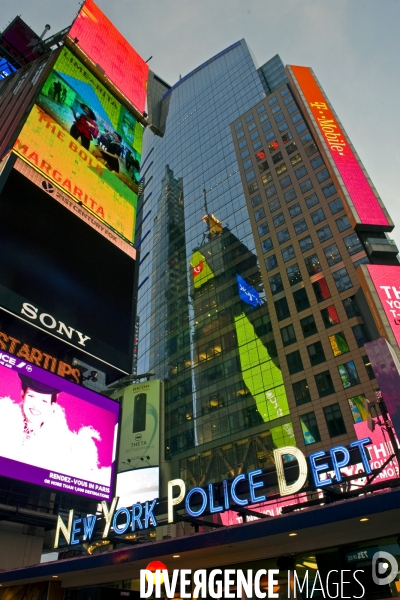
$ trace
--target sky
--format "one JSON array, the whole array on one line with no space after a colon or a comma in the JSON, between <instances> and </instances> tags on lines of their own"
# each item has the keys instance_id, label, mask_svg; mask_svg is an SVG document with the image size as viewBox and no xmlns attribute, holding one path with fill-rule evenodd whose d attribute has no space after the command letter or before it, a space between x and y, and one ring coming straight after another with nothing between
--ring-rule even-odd
<instances>
[{"instance_id":1,"label":"sky","mask_svg":"<svg viewBox=\"0 0 400 600\"><path fill-rule=\"evenodd\" d=\"M145 60L152 56L149 65L154 72L171 85L200 64L241 38L245 38L260 66L278 53L285 64L306 65L313 68L397 227L392 234L400 249L400 208L397 176L400 172L400 154L396 140L400 132L400 34L400 0L114 0L110 2L95 0L102 10ZM74 0L1 0L0 25L1 30L18 14L40 35L46 23L51 25L50 35L70 25L81 5Z\"/></svg>"}]
</instances>

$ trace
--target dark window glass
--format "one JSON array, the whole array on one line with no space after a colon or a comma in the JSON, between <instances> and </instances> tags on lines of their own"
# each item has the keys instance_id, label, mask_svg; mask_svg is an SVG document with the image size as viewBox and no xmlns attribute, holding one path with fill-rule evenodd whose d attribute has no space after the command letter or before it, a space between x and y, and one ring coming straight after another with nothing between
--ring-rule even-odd
<instances>
[{"instance_id":1,"label":"dark window glass","mask_svg":"<svg viewBox=\"0 0 400 600\"><path fill-rule=\"evenodd\" d=\"M342 203L340 199L338 198L336 198L328 203L330 209L332 214L335 214L339 212L344 208Z\"/></svg>"},{"instance_id":2,"label":"dark window glass","mask_svg":"<svg viewBox=\"0 0 400 600\"><path fill-rule=\"evenodd\" d=\"M317 333L317 329L315 321L313 315L309 315L309 316L304 318L300 320L301 327L303 332L304 338L306 338L313 335Z\"/></svg>"},{"instance_id":3,"label":"dark window glass","mask_svg":"<svg viewBox=\"0 0 400 600\"><path fill-rule=\"evenodd\" d=\"M300 139L301 139L303 145L307 144L308 142L312 140L312 136L311 136L310 132L307 131Z\"/></svg>"},{"instance_id":4,"label":"dark window glass","mask_svg":"<svg viewBox=\"0 0 400 600\"><path fill-rule=\"evenodd\" d=\"M363 247L360 240L355 232L343 238L350 256L351 255L355 254L363 250Z\"/></svg>"},{"instance_id":5,"label":"dark window glass","mask_svg":"<svg viewBox=\"0 0 400 600\"><path fill-rule=\"evenodd\" d=\"M326 217L322 208L319 208L311 213L311 217L313 222L315 225L325 220Z\"/></svg>"},{"instance_id":6,"label":"dark window glass","mask_svg":"<svg viewBox=\"0 0 400 600\"><path fill-rule=\"evenodd\" d=\"M306 347L309 355L310 361L312 366L314 366L321 363L326 361L325 355L323 349L321 342L318 341Z\"/></svg>"},{"instance_id":7,"label":"dark window glass","mask_svg":"<svg viewBox=\"0 0 400 600\"><path fill-rule=\"evenodd\" d=\"M252 161L250 160L248 160L244 162L243 167L246 170L251 167L252 167Z\"/></svg>"},{"instance_id":8,"label":"dark window glass","mask_svg":"<svg viewBox=\"0 0 400 600\"><path fill-rule=\"evenodd\" d=\"M277 357L278 355L275 342L276 341L273 340L266 342L266 344L265 344L270 357Z\"/></svg>"},{"instance_id":9,"label":"dark window glass","mask_svg":"<svg viewBox=\"0 0 400 600\"><path fill-rule=\"evenodd\" d=\"M295 128L298 133L299 134L306 130L307 128L306 124L303 122Z\"/></svg>"},{"instance_id":10,"label":"dark window glass","mask_svg":"<svg viewBox=\"0 0 400 600\"><path fill-rule=\"evenodd\" d=\"M352 330L357 343L358 347L362 347L365 343L369 341L368 338L364 325L360 324L359 324L352 327Z\"/></svg>"},{"instance_id":11,"label":"dark window glass","mask_svg":"<svg viewBox=\"0 0 400 600\"><path fill-rule=\"evenodd\" d=\"M250 154L248 149L244 150L241 154L241 158L244 159L248 157L249 155Z\"/></svg>"},{"instance_id":12,"label":"dark window glass","mask_svg":"<svg viewBox=\"0 0 400 600\"><path fill-rule=\"evenodd\" d=\"M275 164L282 160L283 158L282 154L279 150L272 158L272 159L274 163Z\"/></svg>"},{"instance_id":13,"label":"dark window glass","mask_svg":"<svg viewBox=\"0 0 400 600\"><path fill-rule=\"evenodd\" d=\"M267 271L270 271L276 268L277 267L277 263L276 256L274 255L271 256L265 259L265 262Z\"/></svg>"},{"instance_id":14,"label":"dark window glass","mask_svg":"<svg viewBox=\"0 0 400 600\"><path fill-rule=\"evenodd\" d=\"M254 216L256 221L260 221L261 219L265 217L265 212L264 207L261 207L261 208L257 210L254 212Z\"/></svg>"},{"instance_id":15,"label":"dark window glass","mask_svg":"<svg viewBox=\"0 0 400 600\"><path fill-rule=\"evenodd\" d=\"M302 119L302 115L299 113L295 114L292 118L292 121L294 124L298 122Z\"/></svg>"},{"instance_id":16,"label":"dark window glass","mask_svg":"<svg viewBox=\"0 0 400 600\"><path fill-rule=\"evenodd\" d=\"M272 109L272 114L274 114L278 113L281 109L279 104L276 104Z\"/></svg>"},{"instance_id":17,"label":"dark window glass","mask_svg":"<svg viewBox=\"0 0 400 600\"><path fill-rule=\"evenodd\" d=\"M291 185L291 179L289 175L287 175L281 179L280 180L280 185L282 189L284 189L290 185Z\"/></svg>"},{"instance_id":18,"label":"dark window glass","mask_svg":"<svg viewBox=\"0 0 400 600\"><path fill-rule=\"evenodd\" d=\"M269 171L268 173L264 173L262 176L262 181L263 185L267 185L268 183L272 181L272 175Z\"/></svg>"},{"instance_id":19,"label":"dark window glass","mask_svg":"<svg viewBox=\"0 0 400 600\"><path fill-rule=\"evenodd\" d=\"M293 265L292 265L286 269L289 282L291 286L295 285L301 281L302 281L302 278L300 270L298 265L297 263Z\"/></svg>"},{"instance_id":20,"label":"dark window glass","mask_svg":"<svg viewBox=\"0 0 400 600\"><path fill-rule=\"evenodd\" d=\"M267 113L265 113L261 115L259 121L260 119L260 123L264 123L265 121L269 119L269 117Z\"/></svg>"},{"instance_id":21,"label":"dark window glass","mask_svg":"<svg viewBox=\"0 0 400 600\"><path fill-rule=\"evenodd\" d=\"M281 207L280 203L279 198L276 198L276 199L270 202L269 203L269 208L271 213L277 210Z\"/></svg>"},{"instance_id":22,"label":"dark window glass","mask_svg":"<svg viewBox=\"0 0 400 600\"><path fill-rule=\"evenodd\" d=\"M304 193L305 193L314 187L310 179L306 179L306 180L300 183L300 188L303 194Z\"/></svg>"},{"instance_id":23,"label":"dark window glass","mask_svg":"<svg viewBox=\"0 0 400 600\"><path fill-rule=\"evenodd\" d=\"M292 245L291 245L282 250L282 255L284 262L286 262L294 258L295 257L295 253Z\"/></svg>"},{"instance_id":24,"label":"dark window glass","mask_svg":"<svg viewBox=\"0 0 400 600\"><path fill-rule=\"evenodd\" d=\"M371 380L375 378L374 371L373 371L369 357L366 355L365 354L362 358L369 378Z\"/></svg>"},{"instance_id":25,"label":"dark window glass","mask_svg":"<svg viewBox=\"0 0 400 600\"><path fill-rule=\"evenodd\" d=\"M337 288L339 292L342 292L354 286L353 285L350 277L348 274L347 269L344 267L336 271L332 274Z\"/></svg>"},{"instance_id":26,"label":"dark window glass","mask_svg":"<svg viewBox=\"0 0 400 600\"><path fill-rule=\"evenodd\" d=\"M250 139L253 141L257 139L259 136L259 135L258 131L253 132L250 136Z\"/></svg>"},{"instance_id":27,"label":"dark window glass","mask_svg":"<svg viewBox=\"0 0 400 600\"><path fill-rule=\"evenodd\" d=\"M255 173L253 169L251 170L245 174L246 180L248 182L249 182L255 178Z\"/></svg>"},{"instance_id":28,"label":"dark window glass","mask_svg":"<svg viewBox=\"0 0 400 600\"><path fill-rule=\"evenodd\" d=\"M323 165L324 163L324 162L321 156L319 154L318 156L311 160L310 163L312 167L314 170Z\"/></svg>"},{"instance_id":29,"label":"dark window glass","mask_svg":"<svg viewBox=\"0 0 400 600\"><path fill-rule=\"evenodd\" d=\"M329 266L332 266L342 260L339 250L336 244L335 243L324 248L324 253Z\"/></svg>"},{"instance_id":30,"label":"dark window glass","mask_svg":"<svg viewBox=\"0 0 400 600\"><path fill-rule=\"evenodd\" d=\"M261 106L257 108L257 113L260 114L264 112L266 110L264 105L261 105Z\"/></svg>"},{"instance_id":31,"label":"dark window glass","mask_svg":"<svg viewBox=\"0 0 400 600\"><path fill-rule=\"evenodd\" d=\"M279 214L274 217L273 216L273 221L274 225L276 228L280 226L285 223L285 218L283 214L284 213L279 213Z\"/></svg>"},{"instance_id":32,"label":"dark window glass","mask_svg":"<svg viewBox=\"0 0 400 600\"><path fill-rule=\"evenodd\" d=\"M293 226L296 233L297 234L299 234L307 230L308 229L307 224L304 218L302 218L294 223Z\"/></svg>"},{"instance_id":33,"label":"dark window glass","mask_svg":"<svg viewBox=\"0 0 400 600\"><path fill-rule=\"evenodd\" d=\"M315 374L315 379L320 398L324 397L331 394L335 392L333 382L329 370L328 370L316 375Z\"/></svg>"},{"instance_id":34,"label":"dark window glass","mask_svg":"<svg viewBox=\"0 0 400 600\"><path fill-rule=\"evenodd\" d=\"M313 248L313 244L312 240L310 236L306 236L300 240L299 241L300 248L303 253Z\"/></svg>"},{"instance_id":35,"label":"dark window glass","mask_svg":"<svg viewBox=\"0 0 400 600\"><path fill-rule=\"evenodd\" d=\"M272 106L277 102L277 100L276 96L271 97L268 101L268 103L271 107Z\"/></svg>"},{"instance_id":36,"label":"dark window glass","mask_svg":"<svg viewBox=\"0 0 400 600\"><path fill-rule=\"evenodd\" d=\"M263 125L262 128L262 129L265 133L269 131L272 127L271 121L270 123L269 121Z\"/></svg>"},{"instance_id":37,"label":"dark window glass","mask_svg":"<svg viewBox=\"0 0 400 600\"><path fill-rule=\"evenodd\" d=\"M298 406L305 404L311 401L311 398L306 378L298 382L297 382L292 385L296 404Z\"/></svg>"},{"instance_id":38,"label":"dark window glass","mask_svg":"<svg viewBox=\"0 0 400 600\"><path fill-rule=\"evenodd\" d=\"M328 285L325 278L322 278L312 284L317 301L317 302L321 302L331 297L331 296Z\"/></svg>"},{"instance_id":39,"label":"dark window glass","mask_svg":"<svg viewBox=\"0 0 400 600\"><path fill-rule=\"evenodd\" d=\"M283 97L287 96L288 93L289 95L289 89L286 87L284 87L280 92L281 97Z\"/></svg>"},{"instance_id":40,"label":"dark window glass","mask_svg":"<svg viewBox=\"0 0 400 600\"><path fill-rule=\"evenodd\" d=\"M239 123L235 124L234 129L237 130L241 129L242 127L242 122L237 122Z\"/></svg>"},{"instance_id":41,"label":"dark window glass","mask_svg":"<svg viewBox=\"0 0 400 600\"><path fill-rule=\"evenodd\" d=\"M299 203L297 203L295 204L289 208L289 213L292 218L296 217L297 216L302 213L301 207Z\"/></svg>"},{"instance_id":42,"label":"dark window glass","mask_svg":"<svg viewBox=\"0 0 400 600\"><path fill-rule=\"evenodd\" d=\"M281 244L287 242L289 239L290 241L290 236L289 232L287 228L284 228L284 229L277 233L277 237L279 244Z\"/></svg>"},{"instance_id":43,"label":"dark window glass","mask_svg":"<svg viewBox=\"0 0 400 600\"><path fill-rule=\"evenodd\" d=\"M275 185L271 185L265 189L265 193L267 198L271 198L272 196L276 194L276 189Z\"/></svg>"},{"instance_id":44,"label":"dark window glass","mask_svg":"<svg viewBox=\"0 0 400 600\"><path fill-rule=\"evenodd\" d=\"M295 170L295 174L297 179L299 179L307 175L307 170L305 166L304 165L299 168ZM308 189L310 189L309 187Z\"/></svg>"},{"instance_id":45,"label":"dark window glass","mask_svg":"<svg viewBox=\"0 0 400 600\"><path fill-rule=\"evenodd\" d=\"M284 297L274 302L278 321L284 320L290 316L290 313L286 297Z\"/></svg>"},{"instance_id":46,"label":"dark window glass","mask_svg":"<svg viewBox=\"0 0 400 600\"><path fill-rule=\"evenodd\" d=\"M282 163L276 167L276 172L278 176L282 175L283 173L287 171L287 167L285 163Z\"/></svg>"},{"instance_id":47,"label":"dark window glass","mask_svg":"<svg viewBox=\"0 0 400 600\"><path fill-rule=\"evenodd\" d=\"M325 226L317 230L317 234L320 241L320 242L324 242L329 239L332 238L333 235L329 226L325 224Z\"/></svg>"},{"instance_id":48,"label":"dark window glass","mask_svg":"<svg viewBox=\"0 0 400 600\"><path fill-rule=\"evenodd\" d=\"M331 177L327 169L325 168L320 171L316 172L316 177L319 183L322 183Z\"/></svg>"},{"instance_id":49,"label":"dark window glass","mask_svg":"<svg viewBox=\"0 0 400 600\"><path fill-rule=\"evenodd\" d=\"M275 137L275 133L272 131L265 136L266 141L269 142ZM269 149L271 153L272 152L274 151L273 147L270 147L269 145ZM276 149L280 146L279 145L276 141L275 149Z\"/></svg>"},{"instance_id":50,"label":"dark window glass","mask_svg":"<svg viewBox=\"0 0 400 600\"><path fill-rule=\"evenodd\" d=\"M256 150L257 150L262 147L262 142L259 140L253 144L253 149Z\"/></svg>"},{"instance_id":51,"label":"dark window glass","mask_svg":"<svg viewBox=\"0 0 400 600\"><path fill-rule=\"evenodd\" d=\"M262 173L268 169L268 163L266 160L258 164L258 166L260 173Z\"/></svg>"},{"instance_id":52,"label":"dark window glass","mask_svg":"<svg viewBox=\"0 0 400 600\"><path fill-rule=\"evenodd\" d=\"M314 191L313 193L306 197L305 198L306 203L308 207L309 208L310 208L319 203L319 200L317 195Z\"/></svg>"},{"instance_id":53,"label":"dark window glass","mask_svg":"<svg viewBox=\"0 0 400 600\"><path fill-rule=\"evenodd\" d=\"M300 416L300 422L304 441L305 445L310 445L317 442L321 441L321 439L314 411L306 414Z\"/></svg>"},{"instance_id":54,"label":"dark window glass","mask_svg":"<svg viewBox=\"0 0 400 600\"><path fill-rule=\"evenodd\" d=\"M340 332L329 336L329 340L333 354L336 357L346 353L350 351L347 341L343 332Z\"/></svg>"},{"instance_id":55,"label":"dark window glass","mask_svg":"<svg viewBox=\"0 0 400 600\"><path fill-rule=\"evenodd\" d=\"M354 296L351 296L343 300L343 305L345 309L347 317L350 318L361 315L360 314Z\"/></svg>"},{"instance_id":56,"label":"dark window glass","mask_svg":"<svg viewBox=\"0 0 400 600\"><path fill-rule=\"evenodd\" d=\"M248 125L248 131L250 132L255 129L256 125L256 124L254 121Z\"/></svg>"},{"instance_id":57,"label":"dark window glass","mask_svg":"<svg viewBox=\"0 0 400 600\"><path fill-rule=\"evenodd\" d=\"M284 117L283 113L278 114L275 118L275 121L277 124L283 121L285 117Z\"/></svg>"},{"instance_id":58,"label":"dark window glass","mask_svg":"<svg viewBox=\"0 0 400 600\"><path fill-rule=\"evenodd\" d=\"M296 199L297 196L295 191L293 188L284 193L284 196L286 203L289 203L295 199Z\"/></svg>"},{"instance_id":59,"label":"dark window glass","mask_svg":"<svg viewBox=\"0 0 400 600\"><path fill-rule=\"evenodd\" d=\"M271 238L268 238L261 242L262 249L264 253L268 252L273 249L273 245L272 240Z\"/></svg>"},{"instance_id":60,"label":"dark window glass","mask_svg":"<svg viewBox=\"0 0 400 600\"><path fill-rule=\"evenodd\" d=\"M258 226L258 232L260 237L268 233L269 233L269 227L267 222L265 222Z\"/></svg>"},{"instance_id":61,"label":"dark window glass","mask_svg":"<svg viewBox=\"0 0 400 600\"><path fill-rule=\"evenodd\" d=\"M297 311L298 312L305 310L310 307L310 305L308 297L305 289L303 288L294 292L293 295Z\"/></svg>"},{"instance_id":62,"label":"dark window glass","mask_svg":"<svg viewBox=\"0 0 400 600\"><path fill-rule=\"evenodd\" d=\"M245 121L248 123L254 119L254 117L252 113L250 113L250 114L246 116Z\"/></svg>"},{"instance_id":63,"label":"dark window glass","mask_svg":"<svg viewBox=\"0 0 400 600\"><path fill-rule=\"evenodd\" d=\"M249 184L248 183L248 188L249 194L251 194L257 191L258 191L258 183L255 181Z\"/></svg>"},{"instance_id":64,"label":"dark window glass","mask_svg":"<svg viewBox=\"0 0 400 600\"><path fill-rule=\"evenodd\" d=\"M284 290L282 281L281 276L278 272L276 275L270 277L269 280L271 290L273 295L274 295Z\"/></svg>"},{"instance_id":65,"label":"dark window glass","mask_svg":"<svg viewBox=\"0 0 400 600\"><path fill-rule=\"evenodd\" d=\"M253 207L255 207L262 203L261 197L258 193L257 195L251 198L251 202Z\"/></svg>"},{"instance_id":66,"label":"dark window glass","mask_svg":"<svg viewBox=\"0 0 400 600\"><path fill-rule=\"evenodd\" d=\"M332 327L340 322L339 317L336 310L334 305L331 305L321 310L321 314L324 324L326 328Z\"/></svg>"},{"instance_id":67,"label":"dark window glass","mask_svg":"<svg viewBox=\"0 0 400 600\"><path fill-rule=\"evenodd\" d=\"M241 131L239 131L236 135L236 137L238 140L244 137L245 134L243 130Z\"/></svg>"},{"instance_id":68,"label":"dark window glass","mask_svg":"<svg viewBox=\"0 0 400 600\"><path fill-rule=\"evenodd\" d=\"M286 150L288 154L289 155L296 151L297 149L297 144L294 142L292 142L286 146Z\"/></svg>"},{"instance_id":69,"label":"dark window glass","mask_svg":"<svg viewBox=\"0 0 400 600\"><path fill-rule=\"evenodd\" d=\"M298 153L296 154L290 158L290 163L291 161L292 166L296 166L298 164L302 161L302 157L301 157L300 153Z\"/></svg>"},{"instance_id":70,"label":"dark window glass","mask_svg":"<svg viewBox=\"0 0 400 600\"><path fill-rule=\"evenodd\" d=\"M336 193L336 189L333 183L330 183L322 188L323 193L325 197L326 198L327 198Z\"/></svg>"},{"instance_id":71,"label":"dark window glass","mask_svg":"<svg viewBox=\"0 0 400 600\"><path fill-rule=\"evenodd\" d=\"M294 330L293 325L288 325L280 330L283 343L284 347L292 344L296 342L296 338Z\"/></svg>"},{"instance_id":72,"label":"dark window glass","mask_svg":"<svg viewBox=\"0 0 400 600\"><path fill-rule=\"evenodd\" d=\"M313 253L315 254L308 256L305 260L306 267L309 274L311 276L321 271L322 269L317 254Z\"/></svg>"},{"instance_id":73,"label":"dark window glass","mask_svg":"<svg viewBox=\"0 0 400 600\"><path fill-rule=\"evenodd\" d=\"M300 353L298 350L295 351L286 355L287 362L289 370L289 373L292 375L303 370L304 369Z\"/></svg>"},{"instance_id":74,"label":"dark window glass","mask_svg":"<svg viewBox=\"0 0 400 600\"><path fill-rule=\"evenodd\" d=\"M293 97L290 95L288 96L284 99L284 104L286 105L290 104L293 100Z\"/></svg>"},{"instance_id":75,"label":"dark window glass","mask_svg":"<svg viewBox=\"0 0 400 600\"><path fill-rule=\"evenodd\" d=\"M289 106L287 110L289 114L293 114L297 109L298 111L296 104L291 104L293 105Z\"/></svg>"},{"instance_id":76,"label":"dark window glass","mask_svg":"<svg viewBox=\"0 0 400 600\"><path fill-rule=\"evenodd\" d=\"M345 389L352 386L359 384L360 382L357 371L353 360L338 366L339 374L341 378L343 386Z\"/></svg>"},{"instance_id":77,"label":"dark window glass","mask_svg":"<svg viewBox=\"0 0 400 600\"><path fill-rule=\"evenodd\" d=\"M370 262L367 256L365 256L353 262L354 269L355 268L361 264L368 264Z\"/></svg>"},{"instance_id":78,"label":"dark window glass","mask_svg":"<svg viewBox=\"0 0 400 600\"><path fill-rule=\"evenodd\" d=\"M282 138L283 143L285 144L292 139L293 139L293 136L291 132L290 131L281 136Z\"/></svg>"},{"instance_id":79,"label":"dark window glass","mask_svg":"<svg viewBox=\"0 0 400 600\"><path fill-rule=\"evenodd\" d=\"M246 145L247 147L247 142L245 139L241 141L238 146L239 146L239 149L241 149L245 147Z\"/></svg>"},{"instance_id":80,"label":"dark window glass","mask_svg":"<svg viewBox=\"0 0 400 600\"><path fill-rule=\"evenodd\" d=\"M346 429L340 407L338 403L336 403L327 407L323 408L325 418L328 430L331 438L341 435L346 434Z\"/></svg>"},{"instance_id":81,"label":"dark window glass","mask_svg":"<svg viewBox=\"0 0 400 600\"><path fill-rule=\"evenodd\" d=\"M305 150L307 155L310 156L317 152L318 150L317 146L313 143L312 142ZM311 135L310 138L311 140ZM303 137L305 137L304 135ZM301 139L303 139L302 137ZM309 141L308 139L307 141ZM305 143L307 143L306 141Z\"/></svg>"},{"instance_id":82,"label":"dark window glass","mask_svg":"<svg viewBox=\"0 0 400 600\"><path fill-rule=\"evenodd\" d=\"M288 125L286 121L285 121L280 125L279 125L278 129L280 133L282 133L288 129Z\"/></svg>"}]
</instances>

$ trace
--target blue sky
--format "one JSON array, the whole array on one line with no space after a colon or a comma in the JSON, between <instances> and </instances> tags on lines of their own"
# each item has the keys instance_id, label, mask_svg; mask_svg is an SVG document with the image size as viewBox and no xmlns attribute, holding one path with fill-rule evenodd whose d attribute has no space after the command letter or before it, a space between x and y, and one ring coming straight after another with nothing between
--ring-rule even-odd
<instances>
[{"instance_id":1,"label":"blue sky","mask_svg":"<svg viewBox=\"0 0 400 600\"><path fill-rule=\"evenodd\" d=\"M260 65L279 53L284 63L312 66L397 226L393 234L400 248L400 212L398 176L400 172L400 152L396 141L400 131L400 71L398 66L400 54L400 0L235 0L115 0L111 2L96 0L100 7L145 60L152 56L150 66L159 76L171 84L200 64L237 40L245 38ZM37 32L41 33L46 23L51 25L50 35L68 25L79 10L79 3L71 0L2 0L0 28L4 28L17 13Z\"/></svg>"}]
</instances>

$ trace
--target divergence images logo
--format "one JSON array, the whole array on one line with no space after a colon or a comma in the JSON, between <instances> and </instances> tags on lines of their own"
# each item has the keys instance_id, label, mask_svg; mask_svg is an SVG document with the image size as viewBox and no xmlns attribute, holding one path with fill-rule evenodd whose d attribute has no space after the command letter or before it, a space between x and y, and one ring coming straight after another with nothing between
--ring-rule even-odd
<instances>
[{"instance_id":1,"label":"divergence images logo","mask_svg":"<svg viewBox=\"0 0 400 600\"><path fill-rule=\"evenodd\" d=\"M396 579L398 572L398 566L396 558L392 555L384 551L377 551L372 558L372 577L375 584L380 585L387 585L391 583ZM390 566L390 573L388 571Z\"/></svg>"},{"instance_id":2,"label":"divergence images logo","mask_svg":"<svg viewBox=\"0 0 400 600\"><path fill-rule=\"evenodd\" d=\"M45 180L42 181L42 186L45 191L51 194L55 193L54 192L54 186L49 182Z\"/></svg>"}]
</instances>

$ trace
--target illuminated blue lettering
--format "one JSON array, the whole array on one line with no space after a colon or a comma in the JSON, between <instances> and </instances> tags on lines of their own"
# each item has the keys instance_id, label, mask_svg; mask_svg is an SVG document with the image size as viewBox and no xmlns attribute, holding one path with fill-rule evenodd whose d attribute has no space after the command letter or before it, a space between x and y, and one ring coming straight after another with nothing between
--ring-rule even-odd
<instances>
[{"instance_id":1,"label":"illuminated blue lettering","mask_svg":"<svg viewBox=\"0 0 400 600\"><path fill-rule=\"evenodd\" d=\"M259 502L267 500L265 495L259 496L254 495L254 490L263 486L264 485L262 481L260 481L256 483L253 482L253 478L257 476L262 474L262 470L258 468L258 470L253 471L248 474L250 493L251 503Z\"/></svg>"},{"instance_id":2,"label":"illuminated blue lettering","mask_svg":"<svg viewBox=\"0 0 400 600\"><path fill-rule=\"evenodd\" d=\"M207 494L201 487L195 487L190 490L186 496L185 503L185 507L188 514L193 517L198 517L202 515L206 508L207 504ZM190 499L194 493L199 493L202 497L202 504L200 508L196 511L190 508Z\"/></svg>"},{"instance_id":3,"label":"illuminated blue lettering","mask_svg":"<svg viewBox=\"0 0 400 600\"><path fill-rule=\"evenodd\" d=\"M132 517L131 530L135 532L135 523L137 524L137 528L139 529L143 529L143 526L141 521L142 511L142 505L139 503L133 505L131 510L132 512Z\"/></svg>"},{"instance_id":4,"label":"illuminated blue lettering","mask_svg":"<svg viewBox=\"0 0 400 600\"><path fill-rule=\"evenodd\" d=\"M119 535L125 533L127 530L129 526L130 522L130 513L127 507L122 507L115 512L113 519L112 526L114 530L115 533ZM126 523L120 527L119 527L117 523L118 517L121 513L126 515Z\"/></svg>"},{"instance_id":5,"label":"illuminated blue lettering","mask_svg":"<svg viewBox=\"0 0 400 600\"><path fill-rule=\"evenodd\" d=\"M335 471L336 481L341 483L342 479L342 475L339 468L342 468L349 464L350 458L350 454L347 448L343 446L338 446L330 449L330 454L334 471ZM343 454L343 459L340 461L337 460L337 456L338 452Z\"/></svg>"},{"instance_id":6,"label":"illuminated blue lettering","mask_svg":"<svg viewBox=\"0 0 400 600\"><path fill-rule=\"evenodd\" d=\"M84 538L84 540L90 540L93 534L93 532L96 522L96 516L92 515L88 515L87 517L83 518Z\"/></svg>"},{"instance_id":7,"label":"illuminated blue lettering","mask_svg":"<svg viewBox=\"0 0 400 600\"><path fill-rule=\"evenodd\" d=\"M157 498L152 501L152 502L150 506L148 501L146 501L145 506L145 530L149 525L149 521L153 526L157 526L157 522L153 512L154 509L158 499Z\"/></svg>"},{"instance_id":8,"label":"illuminated blue lettering","mask_svg":"<svg viewBox=\"0 0 400 600\"><path fill-rule=\"evenodd\" d=\"M318 488L330 485L332 484L332 479L328 478L322 481L319 478L318 472L323 471L328 471L329 467L328 463L323 463L317 466L315 461L319 458L326 456L325 450L309 455L309 459L311 467L315 485Z\"/></svg>"},{"instance_id":9,"label":"illuminated blue lettering","mask_svg":"<svg viewBox=\"0 0 400 600\"><path fill-rule=\"evenodd\" d=\"M228 485L226 480L223 480L223 486L224 502L224 506L225 510L228 510L230 508L228 492Z\"/></svg>"},{"instance_id":10,"label":"illuminated blue lettering","mask_svg":"<svg viewBox=\"0 0 400 600\"><path fill-rule=\"evenodd\" d=\"M70 541L71 545L80 544L79 540L75 539L75 535L81 533L81 528L77 525L83 521L80 517L79 519L75 519L73 522Z\"/></svg>"},{"instance_id":11,"label":"illuminated blue lettering","mask_svg":"<svg viewBox=\"0 0 400 600\"><path fill-rule=\"evenodd\" d=\"M249 503L247 499L243 500L237 497L236 492L236 485L241 481L246 479L246 475L242 474L236 477L233 481L231 485L231 496L234 503L240 506L245 506Z\"/></svg>"},{"instance_id":12,"label":"illuminated blue lettering","mask_svg":"<svg viewBox=\"0 0 400 600\"><path fill-rule=\"evenodd\" d=\"M366 451L364 446L368 444L371 444L372 442L370 438L363 438L363 439L355 441L350 444L350 447L358 447L360 452L361 458L364 468L366 474L371 474L371 469L368 458L366 454Z\"/></svg>"},{"instance_id":13,"label":"illuminated blue lettering","mask_svg":"<svg viewBox=\"0 0 400 600\"><path fill-rule=\"evenodd\" d=\"M215 513L220 512L224 509L223 508L222 506L215 506L214 504L213 489L213 485L210 483L208 486L209 497L210 505L210 513Z\"/></svg>"}]
</instances>

